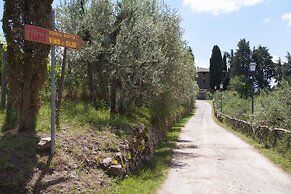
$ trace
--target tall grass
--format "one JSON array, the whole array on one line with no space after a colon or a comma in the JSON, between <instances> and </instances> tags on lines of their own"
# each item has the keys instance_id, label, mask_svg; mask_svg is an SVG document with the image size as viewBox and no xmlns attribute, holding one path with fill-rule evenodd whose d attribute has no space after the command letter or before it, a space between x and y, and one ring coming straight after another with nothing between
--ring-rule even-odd
<instances>
[{"instance_id":1,"label":"tall grass","mask_svg":"<svg viewBox=\"0 0 291 194\"><path fill-rule=\"evenodd\" d=\"M86 126L90 127L94 129L99 130L112 127L118 129L118 134L125 134L130 133L130 130L136 125L142 123L147 126L151 124L151 114L149 109L143 107L139 108L134 108L130 117L117 114L112 115L108 109L101 109L97 110L90 104L85 102L81 102L75 103L68 101L63 102L60 116L60 120L61 128L68 125L76 128ZM38 117L37 125L36 130L44 132L48 132L50 128L50 103L44 103L40 110ZM1 113L0 118L1 120Z\"/></svg>"}]
</instances>

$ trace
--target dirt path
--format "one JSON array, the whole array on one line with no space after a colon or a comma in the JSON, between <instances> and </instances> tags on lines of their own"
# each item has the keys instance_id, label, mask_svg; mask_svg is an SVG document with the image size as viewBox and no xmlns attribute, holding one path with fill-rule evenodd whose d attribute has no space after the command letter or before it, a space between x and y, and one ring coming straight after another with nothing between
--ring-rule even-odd
<instances>
[{"instance_id":1,"label":"dirt path","mask_svg":"<svg viewBox=\"0 0 291 194\"><path fill-rule=\"evenodd\" d=\"M158 194L168 194L172 193L189 194L225 194L229 193L234 194L239 194L243 193L248 194L258 193L265 194L291 194L291 178L285 173L260 154L253 148L234 135L217 125L213 120L211 114L211 107L208 103L201 101L197 101L197 112L191 119L183 129L176 149L174 155L171 168L166 181L158 191Z\"/></svg>"}]
</instances>

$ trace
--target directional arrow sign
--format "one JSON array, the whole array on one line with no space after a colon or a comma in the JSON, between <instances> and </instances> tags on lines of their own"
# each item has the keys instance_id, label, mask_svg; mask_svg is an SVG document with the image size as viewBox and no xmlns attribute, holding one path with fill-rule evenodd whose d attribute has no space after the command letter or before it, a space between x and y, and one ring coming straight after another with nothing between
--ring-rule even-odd
<instances>
[{"instance_id":1,"label":"directional arrow sign","mask_svg":"<svg viewBox=\"0 0 291 194\"><path fill-rule=\"evenodd\" d=\"M83 47L85 43L79 36L51 30L48 29L26 24L24 27L24 39L30 41L46 44L60 46L75 49L79 49Z\"/></svg>"}]
</instances>

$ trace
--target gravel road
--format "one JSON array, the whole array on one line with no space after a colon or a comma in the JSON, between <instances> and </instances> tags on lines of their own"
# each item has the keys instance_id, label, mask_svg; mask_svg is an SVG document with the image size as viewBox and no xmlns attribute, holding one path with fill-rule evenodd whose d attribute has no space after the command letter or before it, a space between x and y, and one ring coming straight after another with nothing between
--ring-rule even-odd
<instances>
[{"instance_id":1,"label":"gravel road","mask_svg":"<svg viewBox=\"0 0 291 194\"><path fill-rule=\"evenodd\" d=\"M211 107L207 102L197 101L197 110L195 114L186 125L183 129L177 144L169 173L165 182L157 192L159 194L242 194L252 194L256 193L267 194L291 194L291 177L289 176L267 159L256 151L254 148L219 126L213 120L211 114Z\"/></svg>"}]
</instances>

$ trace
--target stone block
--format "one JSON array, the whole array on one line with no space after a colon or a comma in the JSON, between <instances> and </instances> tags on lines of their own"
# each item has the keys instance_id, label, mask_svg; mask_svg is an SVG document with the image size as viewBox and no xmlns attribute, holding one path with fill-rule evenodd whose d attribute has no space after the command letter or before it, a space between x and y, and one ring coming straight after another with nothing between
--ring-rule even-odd
<instances>
[{"instance_id":1,"label":"stone block","mask_svg":"<svg viewBox=\"0 0 291 194\"><path fill-rule=\"evenodd\" d=\"M51 138L49 137L44 137L46 138L42 138L37 145L39 151L40 150L42 151L49 150L51 149Z\"/></svg>"},{"instance_id":2,"label":"stone block","mask_svg":"<svg viewBox=\"0 0 291 194\"><path fill-rule=\"evenodd\" d=\"M121 177L122 176L124 175L124 169L123 169L121 164L116 164L118 165L111 165L108 170L108 175Z\"/></svg>"},{"instance_id":3,"label":"stone block","mask_svg":"<svg viewBox=\"0 0 291 194\"><path fill-rule=\"evenodd\" d=\"M109 157L105 158L104 158L101 163L101 166L104 168L108 168L112 163L113 159Z\"/></svg>"}]
</instances>

